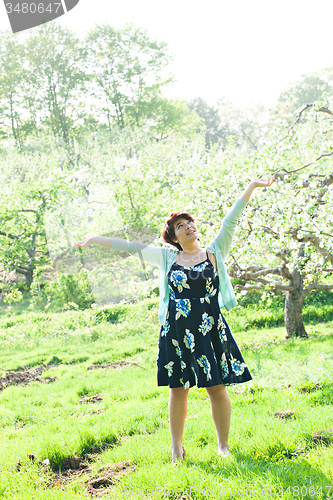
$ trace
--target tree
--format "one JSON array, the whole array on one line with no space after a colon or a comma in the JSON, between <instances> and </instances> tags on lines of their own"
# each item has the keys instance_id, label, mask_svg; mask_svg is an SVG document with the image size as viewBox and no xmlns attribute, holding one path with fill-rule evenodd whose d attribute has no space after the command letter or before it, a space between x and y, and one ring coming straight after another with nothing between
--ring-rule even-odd
<instances>
[{"instance_id":1,"label":"tree","mask_svg":"<svg viewBox=\"0 0 333 500\"><path fill-rule=\"evenodd\" d=\"M81 195L82 186L73 184L72 176L65 172L57 171L56 166L49 163L30 170L21 171L17 166L16 173L0 171L3 190L0 205L0 261L5 265L6 271L14 271L24 276L28 289L31 286L35 270L51 264L48 245L45 218L46 214L56 210L63 197L70 203L77 194Z\"/></svg>"},{"instance_id":2,"label":"tree","mask_svg":"<svg viewBox=\"0 0 333 500\"><path fill-rule=\"evenodd\" d=\"M209 106L205 100L200 97L197 97L188 103L189 108L197 113L202 119L206 127L205 131L205 135L206 147L210 147L214 144L220 144L224 149L228 143L228 139L232 134L230 129L228 123L222 124L218 106Z\"/></svg>"},{"instance_id":3,"label":"tree","mask_svg":"<svg viewBox=\"0 0 333 500\"><path fill-rule=\"evenodd\" d=\"M302 75L300 79L290 85L288 89L281 93L278 99L278 109L284 113L287 106L290 113L294 113L306 104L310 104L314 102L324 100L326 95L331 97L333 93L333 67L322 69L321 71L308 74Z\"/></svg>"},{"instance_id":4,"label":"tree","mask_svg":"<svg viewBox=\"0 0 333 500\"><path fill-rule=\"evenodd\" d=\"M333 147L331 142L333 137L332 117L333 113L328 108L313 104L304 107L297 116L295 122L288 132L270 152L274 152L273 165L281 165L275 174L277 184L263 196L259 194L251 204L248 214L246 240L244 246L239 248L238 255L234 257L232 275L245 283L237 285L241 290L261 289L281 290L285 295L285 324L287 331L287 337L294 335L302 337L307 336L302 317L302 309L305 297L313 290L332 290L333 260L332 230L333 222L332 208L333 196L333 173L330 160L333 156ZM262 163L267 162L268 150L256 160ZM310 114L299 129L302 115L310 110ZM310 172L304 173L311 168Z\"/></svg>"},{"instance_id":5,"label":"tree","mask_svg":"<svg viewBox=\"0 0 333 500\"><path fill-rule=\"evenodd\" d=\"M228 131L228 135L234 137L235 145L246 153L250 153L252 151L260 150L261 142L262 138L267 127L267 122L268 116L267 111L264 106L260 105L245 107L240 108L229 102L223 99L218 102L221 127Z\"/></svg>"},{"instance_id":6,"label":"tree","mask_svg":"<svg viewBox=\"0 0 333 500\"><path fill-rule=\"evenodd\" d=\"M28 116L25 116L24 109L23 97L26 80L26 73L23 67L24 50L23 46L14 35L2 35L0 42L0 99L1 121L3 129L2 133L4 137L13 137L16 146L19 150L23 147L25 135L31 124Z\"/></svg>"},{"instance_id":7,"label":"tree","mask_svg":"<svg viewBox=\"0 0 333 500\"><path fill-rule=\"evenodd\" d=\"M86 70L90 77L89 92L94 96L100 113L109 129L116 125L122 128L128 125L140 126L144 120L152 115L152 103L161 97L161 88L172 79L164 73L169 60L166 44L162 42L158 43L150 39L145 31L129 25L122 29L117 30L108 25L100 25L89 33L86 40Z\"/></svg>"},{"instance_id":8,"label":"tree","mask_svg":"<svg viewBox=\"0 0 333 500\"><path fill-rule=\"evenodd\" d=\"M31 107L33 102L37 103L38 119L48 127L56 138L61 139L68 145L72 142L74 128L80 116L78 112L79 104L78 94L86 77L82 67L82 61L84 54L79 39L71 32L54 23L48 23L36 29L26 42L25 47L25 58L27 62L27 81L26 102ZM32 94L35 100L31 99Z\"/></svg>"}]
</instances>

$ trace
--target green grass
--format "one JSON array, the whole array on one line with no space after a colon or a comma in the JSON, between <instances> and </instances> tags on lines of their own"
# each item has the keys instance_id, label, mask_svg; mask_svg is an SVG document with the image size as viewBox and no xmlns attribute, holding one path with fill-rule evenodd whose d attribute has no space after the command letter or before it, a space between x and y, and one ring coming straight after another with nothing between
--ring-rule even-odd
<instances>
[{"instance_id":1,"label":"green grass","mask_svg":"<svg viewBox=\"0 0 333 500\"><path fill-rule=\"evenodd\" d=\"M102 474L97 470L103 466L125 461L137 466L135 470L117 479L113 487L102 498L180 498L184 489L184 498L200 499L217 498L329 498L327 487L333 484L333 451L329 429L333 427L333 345L332 322L307 325L309 338L286 341L284 327L240 329L241 321L251 322L251 315L225 314L253 377L250 383L233 386L228 389L232 403L232 423L230 437L230 448L234 456L226 460L216 455L216 437L206 390L194 388L189 392L189 408L185 428L184 443L187 453L185 461L176 467L171 464L171 449L168 422L168 388L156 386L156 352L159 329L156 298L136 304L119 305L101 310L95 309L57 313L32 312L0 317L0 375L23 366L32 368L44 364L46 369L39 377L47 382L49 377L56 377L55 381L47 383L33 381L29 385L9 386L0 392L0 426L1 448L0 475L0 499L88 499L87 480ZM95 453L87 471L61 482L56 472L63 467L69 457L88 457ZM130 363L116 369L87 369L94 365L121 362ZM312 435L324 429L329 443L314 442ZM283 419L274 416L275 411L293 410L293 418ZM51 468L39 464L45 459L49 460ZM33 461L28 458L29 454L37 458Z\"/></svg>"}]
</instances>

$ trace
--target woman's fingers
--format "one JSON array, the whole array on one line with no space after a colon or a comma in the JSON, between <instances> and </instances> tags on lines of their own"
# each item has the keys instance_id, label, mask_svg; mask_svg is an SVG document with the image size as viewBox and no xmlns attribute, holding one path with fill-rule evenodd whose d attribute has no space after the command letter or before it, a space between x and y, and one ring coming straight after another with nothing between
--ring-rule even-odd
<instances>
[{"instance_id":1,"label":"woman's fingers","mask_svg":"<svg viewBox=\"0 0 333 500\"><path fill-rule=\"evenodd\" d=\"M83 240L77 241L75 241L74 244L75 245L79 247L85 246L85 245L87 242L87 237L85 236L81 239Z\"/></svg>"},{"instance_id":2,"label":"woman's fingers","mask_svg":"<svg viewBox=\"0 0 333 500\"><path fill-rule=\"evenodd\" d=\"M94 234L89 234L82 237L82 240L74 242L74 246L75 245L79 247L83 247L89 245L91 242L91 240L94 236Z\"/></svg>"}]
</instances>

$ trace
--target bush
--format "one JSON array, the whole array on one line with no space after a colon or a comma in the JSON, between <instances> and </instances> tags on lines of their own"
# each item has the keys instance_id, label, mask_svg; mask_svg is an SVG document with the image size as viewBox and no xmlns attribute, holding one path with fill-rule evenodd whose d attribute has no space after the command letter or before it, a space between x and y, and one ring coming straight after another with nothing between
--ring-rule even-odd
<instances>
[{"instance_id":1,"label":"bush","mask_svg":"<svg viewBox=\"0 0 333 500\"><path fill-rule=\"evenodd\" d=\"M51 307L63 307L67 309L84 309L90 307L94 300L88 277L88 273L86 270L82 270L79 274L61 274L57 279L50 282L45 286L45 294L46 294Z\"/></svg>"}]
</instances>

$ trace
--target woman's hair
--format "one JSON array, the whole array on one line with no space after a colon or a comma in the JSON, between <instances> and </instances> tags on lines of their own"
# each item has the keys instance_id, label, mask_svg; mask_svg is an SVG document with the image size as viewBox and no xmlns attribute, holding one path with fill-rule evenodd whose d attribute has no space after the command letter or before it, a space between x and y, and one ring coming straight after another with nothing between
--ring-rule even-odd
<instances>
[{"instance_id":1,"label":"woman's hair","mask_svg":"<svg viewBox=\"0 0 333 500\"><path fill-rule=\"evenodd\" d=\"M164 224L162 231L162 237L164 241L174 246L179 250L183 250L180 244L173 241L175 239L174 224L177 219L182 218L186 219L192 222L195 222L194 218L187 212L180 211L176 212L173 212L169 215Z\"/></svg>"}]
</instances>

